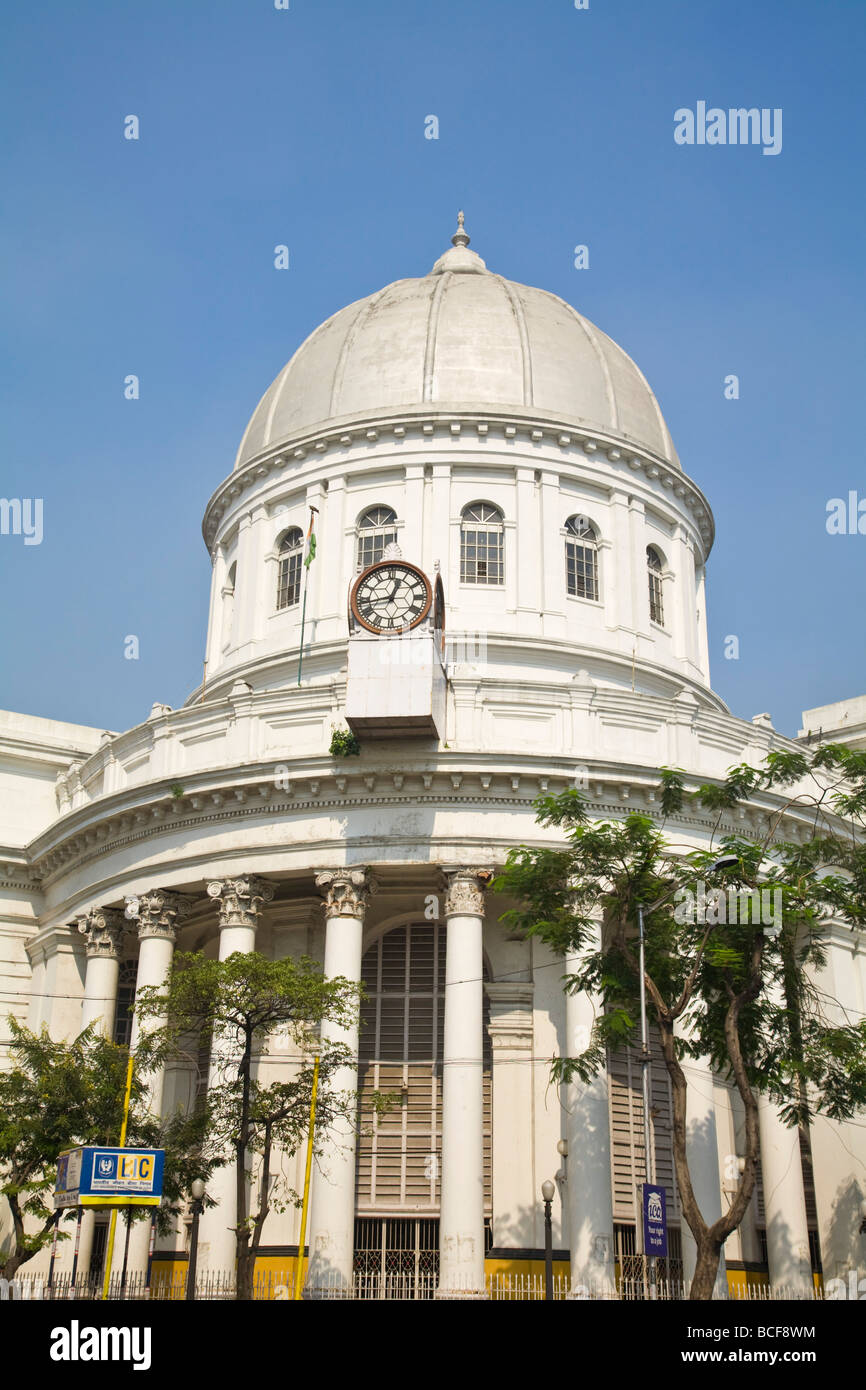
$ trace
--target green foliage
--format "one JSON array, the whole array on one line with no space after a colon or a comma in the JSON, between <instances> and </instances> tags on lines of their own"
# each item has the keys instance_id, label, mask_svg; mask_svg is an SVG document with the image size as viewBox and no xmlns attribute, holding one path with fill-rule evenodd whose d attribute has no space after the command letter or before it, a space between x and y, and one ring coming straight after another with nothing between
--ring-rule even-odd
<instances>
[{"instance_id":1,"label":"green foliage","mask_svg":"<svg viewBox=\"0 0 866 1390\"><path fill-rule=\"evenodd\" d=\"M652 817L632 812L621 821L588 822L585 804L574 790L535 801L539 824L563 831L562 849L515 847L494 886L520 904L502 915L510 928L539 937L569 962L568 988L592 991L605 1004L585 1052L553 1061L554 1080L588 1079L606 1067L606 1050L638 1043L639 997L637 907L645 911L647 980L651 1018L674 1036L676 1055L709 1056L720 1074L770 1094L793 1122L806 1120L813 1109L841 1119L866 1104L866 1034L863 1027L840 1028L812 980L825 961L825 925L830 915L854 928L866 927L866 849L852 827L840 826L830 812L859 806L866 793L866 754L830 744L815 753L771 752L760 767L735 766L721 783L705 783L689 792L680 769L662 768L660 805L665 819L693 803L722 816L762 791L800 785L811 777L815 788L793 800L815 814L816 832L806 842L788 843L773 836L779 815L768 817L770 828L763 842L729 834L713 850L685 853L667 839ZM705 881L727 893L723 909L710 900L706 914L685 911ZM781 929L769 931L761 916L760 888L779 893ZM721 855L735 855L737 864L710 879L710 865ZM817 779L816 768L843 774L845 782ZM736 920L727 920L735 894Z\"/></svg>"},{"instance_id":2,"label":"green foliage","mask_svg":"<svg viewBox=\"0 0 866 1390\"><path fill-rule=\"evenodd\" d=\"M724 818L748 800L763 806L767 820L763 841L728 834L711 850L686 852L668 840L652 816L631 813L621 821L590 822L583 801L573 790L535 802L539 824L562 831L562 848L515 847L493 886L519 904L502 915L511 928L539 937L567 961L566 989L591 992L603 1005L581 1054L554 1058L551 1071L555 1083L588 1082L606 1069L608 1053L639 1044L640 993L639 916L643 914L645 937L644 977L650 1018L655 1022L672 1089L674 1158L683 1214L698 1246L691 1298L710 1298L723 1242L742 1221L756 1182L758 1146L757 1091L768 1094L789 1124L807 1125L815 1110L839 1121L866 1107L866 1023L840 1024L837 1009L816 983L826 957L825 925L830 917L855 929L866 927L866 852L862 832L866 800L866 755L837 745L806 753L774 751L758 769L744 764L731 768L723 782L706 782L689 792L681 770L662 768L659 803L664 821L694 805L715 815L717 834ZM736 1189L722 1215L708 1225L695 1199L686 1144L687 1078L679 1062L685 1057L709 1058L714 1070L735 1084L744 1106L745 1161ZM789 844L778 833L784 813L793 806L809 815L813 835ZM724 855L734 862L718 871L711 867ZM770 807L758 793L774 793ZM786 801L778 792L794 789Z\"/></svg>"},{"instance_id":3,"label":"green foliage","mask_svg":"<svg viewBox=\"0 0 866 1390\"><path fill-rule=\"evenodd\" d=\"M335 757L346 757L360 754L361 746L355 734L350 730L333 729L329 752Z\"/></svg>"},{"instance_id":4,"label":"green foliage","mask_svg":"<svg viewBox=\"0 0 866 1390\"><path fill-rule=\"evenodd\" d=\"M147 1069L192 1058L212 1039L210 1088L188 1123L198 1130L198 1159L203 1169L236 1162L238 1175L238 1297L251 1296L252 1264L268 1212L297 1202L297 1195L279 1172L270 1183L274 1149L291 1156L307 1136L316 1054L319 1058L317 1135L341 1118L354 1123L357 1094L339 1091L339 1071L352 1059L348 1047L321 1039L320 1029L324 1020L344 1028L357 1021L361 988L342 978L325 980L320 967L309 958L270 960L257 953L235 953L222 962L201 955L176 953L173 972L165 987L139 989L137 1010L145 1025L138 1055ZM276 1045L297 1057L290 1080L267 1080L274 1073L257 1065ZM245 1178L252 1154L258 1158L258 1192Z\"/></svg>"}]
</instances>

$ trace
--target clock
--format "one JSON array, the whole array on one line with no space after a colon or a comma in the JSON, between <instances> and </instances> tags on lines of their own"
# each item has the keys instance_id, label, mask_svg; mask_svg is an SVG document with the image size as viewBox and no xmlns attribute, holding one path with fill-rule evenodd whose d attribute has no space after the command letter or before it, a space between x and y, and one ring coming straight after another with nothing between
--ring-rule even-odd
<instances>
[{"instance_id":1,"label":"clock","mask_svg":"<svg viewBox=\"0 0 866 1390\"><path fill-rule=\"evenodd\" d=\"M396 634L416 627L428 615L433 597L432 587L426 575L416 566L399 559L385 559L367 568L356 580L351 591L350 604L353 616L362 627L377 635Z\"/></svg>"}]
</instances>

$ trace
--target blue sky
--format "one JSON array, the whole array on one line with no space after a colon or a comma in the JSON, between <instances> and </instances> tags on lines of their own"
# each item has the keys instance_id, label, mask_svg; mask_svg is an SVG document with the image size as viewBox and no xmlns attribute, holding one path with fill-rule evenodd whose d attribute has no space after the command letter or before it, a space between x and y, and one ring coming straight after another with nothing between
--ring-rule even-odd
<instances>
[{"instance_id":1,"label":"blue sky","mask_svg":"<svg viewBox=\"0 0 866 1390\"><path fill-rule=\"evenodd\" d=\"M708 495L718 536L708 569L712 684L741 717L768 710L780 730L796 733L801 709L865 692L866 536L826 534L827 499L866 489L860 418L864 371L862 88L866 7L861 0L658 0L592 0L586 12L567 0L366 0L294 0L285 12L268 0L148 0L147 4L6 5L0 85L4 358L1 376L0 495L44 498L43 544L0 536L0 706L119 730L142 720L155 699L177 706L200 679L211 569L199 527L205 501L231 468L238 441L260 394L305 336L330 312L396 278L424 273L446 247L460 206L477 249L493 270L565 296L636 358L659 397L685 469ZM783 108L783 150L773 158L756 147L680 147L673 140L674 110L697 104ZM138 142L123 139L123 118L134 112L142 124ZM292 270L273 270L275 244L290 246ZM140 376L141 399L124 401L123 378ZM590 246L590 269L573 269L573 246ZM123 659L125 635L139 635L140 660ZM723 659L726 635L739 636L740 660ZM440 140L424 139L424 116L440 118ZM740 400L724 399L727 373L740 377Z\"/></svg>"}]
</instances>

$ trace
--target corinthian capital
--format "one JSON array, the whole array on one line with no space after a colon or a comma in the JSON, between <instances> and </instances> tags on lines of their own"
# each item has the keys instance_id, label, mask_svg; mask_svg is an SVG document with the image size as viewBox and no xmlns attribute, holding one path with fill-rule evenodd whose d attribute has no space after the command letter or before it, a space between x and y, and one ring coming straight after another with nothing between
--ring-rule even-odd
<instances>
[{"instance_id":1,"label":"corinthian capital","mask_svg":"<svg viewBox=\"0 0 866 1390\"><path fill-rule=\"evenodd\" d=\"M109 908L96 908L77 919L78 930L86 939L86 954L88 958L99 957L108 959L119 960L122 954L123 936L128 927L122 910Z\"/></svg>"},{"instance_id":2,"label":"corinthian capital","mask_svg":"<svg viewBox=\"0 0 866 1390\"><path fill-rule=\"evenodd\" d=\"M182 895L168 890L156 889L145 893L130 901L127 909L128 915L138 921L138 935L140 940L153 937L175 942L177 926L189 915L192 905L190 900Z\"/></svg>"},{"instance_id":3,"label":"corinthian capital","mask_svg":"<svg viewBox=\"0 0 866 1390\"><path fill-rule=\"evenodd\" d=\"M443 869L446 885L446 892L444 914L446 920L452 916L469 915L484 916L484 891L493 876L493 870L486 867L455 867Z\"/></svg>"},{"instance_id":4,"label":"corinthian capital","mask_svg":"<svg viewBox=\"0 0 866 1390\"><path fill-rule=\"evenodd\" d=\"M369 896L377 890L375 880L367 867L320 871L316 876L316 885L324 897L324 912L327 919L334 917L350 917L363 920Z\"/></svg>"},{"instance_id":5,"label":"corinthian capital","mask_svg":"<svg viewBox=\"0 0 866 1390\"><path fill-rule=\"evenodd\" d=\"M274 884L251 874L234 878L212 881L207 886L208 895L219 902L219 928L243 926L256 930L263 907L273 899L275 891Z\"/></svg>"}]
</instances>

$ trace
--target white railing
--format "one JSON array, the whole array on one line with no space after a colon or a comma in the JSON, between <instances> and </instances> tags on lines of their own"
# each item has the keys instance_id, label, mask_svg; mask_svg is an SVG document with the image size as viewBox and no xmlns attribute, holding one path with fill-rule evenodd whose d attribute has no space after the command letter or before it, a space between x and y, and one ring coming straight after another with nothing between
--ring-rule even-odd
<instances>
[{"instance_id":1,"label":"white railing","mask_svg":"<svg viewBox=\"0 0 866 1390\"><path fill-rule=\"evenodd\" d=\"M302 1297L306 1300L432 1301L436 1295L440 1278L434 1271L419 1274L355 1272L350 1285L335 1278L315 1286L304 1284ZM45 1300L100 1300L104 1294L102 1276L78 1276L73 1287L70 1274L55 1274L50 1286L47 1276L20 1271L12 1281L0 1280L0 1299ZM186 1271L174 1271L168 1275L157 1271L148 1287L144 1274L129 1274L124 1284L119 1273L112 1274L108 1289L109 1301L184 1301L186 1294ZM486 1297L496 1301L541 1301L545 1299L545 1277L543 1273L523 1274L498 1273L486 1275ZM552 1282L552 1298L560 1302L570 1297L585 1300L608 1299L646 1301L647 1286L640 1280L621 1281L614 1295L601 1287L585 1286L572 1290L567 1275L554 1275ZM822 1300L825 1294L819 1289L796 1289L758 1285L733 1284L726 1295L732 1301ZM293 1301L295 1286L295 1268L257 1273L252 1284L254 1301ZM200 1301L229 1301L237 1298L235 1271L204 1271L196 1279L196 1299ZM688 1298L688 1288L671 1280L657 1287L659 1301L680 1301ZM485 1297L478 1289L451 1289L452 1297Z\"/></svg>"}]
</instances>

